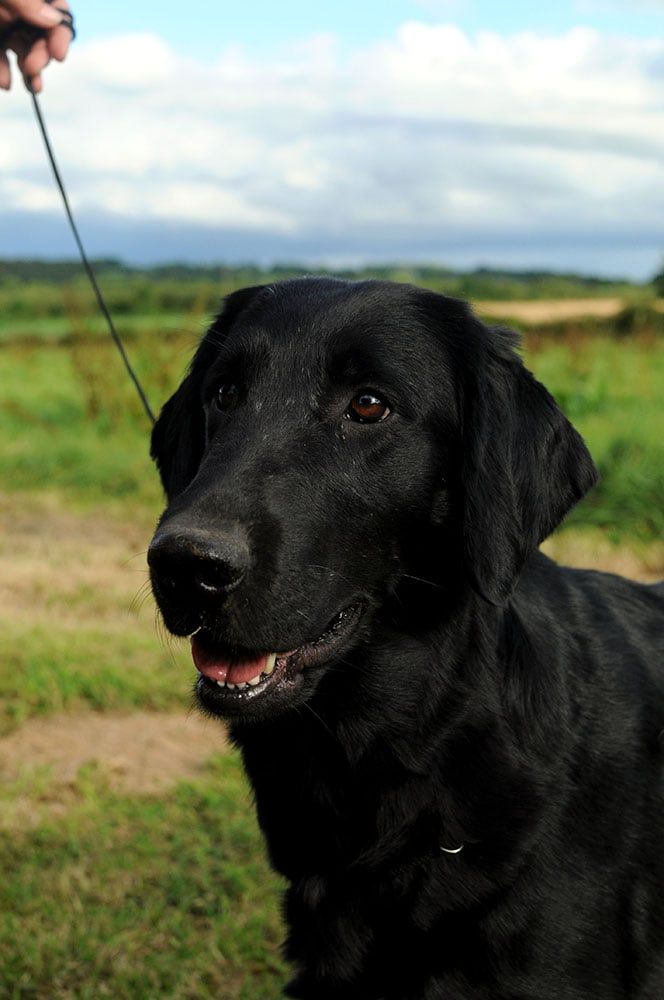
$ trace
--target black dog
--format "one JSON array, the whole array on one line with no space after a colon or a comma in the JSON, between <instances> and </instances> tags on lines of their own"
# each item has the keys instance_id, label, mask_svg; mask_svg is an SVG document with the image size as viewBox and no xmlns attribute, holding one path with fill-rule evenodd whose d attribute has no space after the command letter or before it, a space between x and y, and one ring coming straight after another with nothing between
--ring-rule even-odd
<instances>
[{"instance_id":1,"label":"black dog","mask_svg":"<svg viewBox=\"0 0 664 1000\"><path fill-rule=\"evenodd\" d=\"M185 380L165 406L154 431L153 450L170 503L148 552L154 591L169 630L192 638L199 704L209 713L229 719L254 789L258 814L274 867L286 877L287 956L297 971L286 995L311 1000L603 1000L664 998L664 591L613 576L561 568L536 552L539 544L595 482L596 472L582 440L514 351L514 335L482 325L463 303L402 284L304 279L235 292L204 338Z\"/></svg>"}]
</instances>

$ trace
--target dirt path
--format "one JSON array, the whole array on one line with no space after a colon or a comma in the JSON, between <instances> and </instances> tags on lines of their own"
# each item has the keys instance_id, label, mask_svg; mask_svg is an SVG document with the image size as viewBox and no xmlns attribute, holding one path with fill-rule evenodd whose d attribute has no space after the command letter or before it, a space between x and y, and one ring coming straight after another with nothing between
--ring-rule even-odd
<instances>
[{"instance_id":1,"label":"dirt path","mask_svg":"<svg viewBox=\"0 0 664 1000\"><path fill-rule=\"evenodd\" d=\"M587 316L606 318L616 315L624 306L623 299L615 298L514 301L477 301L473 304L479 314L494 318L509 318L528 323L541 323L562 321Z\"/></svg>"},{"instance_id":2,"label":"dirt path","mask_svg":"<svg viewBox=\"0 0 664 1000\"><path fill-rule=\"evenodd\" d=\"M181 778L195 777L211 754L227 749L224 727L195 713L149 713L139 711L128 714L116 715L89 712L73 715L58 715L31 719L14 732L0 740L0 777L15 782L30 771L48 767L50 781L60 785L73 783L82 766L94 762L101 765L113 789L141 794L160 792Z\"/></svg>"},{"instance_id":3,"label":"dirt path","mask_svg":"<svg viewBox=\"0 0 664 1000\"><path fill-rule=\"evenodd\" d=\"M92 765L106 786L116 793L145 796L162 794L180 780L198 777L212 754L227 750L228 746L223 726L196 714L148 713L139 711L124 715L93 713L34 718L0 741L0 780L4 793L0 798L0 832L24 832L65 816L82 797L77 782L81 768Z\"/></svg>"},{"instance_id":4,"label":"dirt path","mask_svg":"<svg viewBox=\"0 0 664 1000\"><path fill-rule=\"evenodd\" d=\"M487 317L505 320L514 319L526 323L552 323L584 317L608 318L616 315L628 304L624 299L617 297L608 298L591 298L517 301L474 301L474 307L478 313ZM658 299L653 304L656 310L664 313L664 299Z\"/></svg>"}]
</instances>

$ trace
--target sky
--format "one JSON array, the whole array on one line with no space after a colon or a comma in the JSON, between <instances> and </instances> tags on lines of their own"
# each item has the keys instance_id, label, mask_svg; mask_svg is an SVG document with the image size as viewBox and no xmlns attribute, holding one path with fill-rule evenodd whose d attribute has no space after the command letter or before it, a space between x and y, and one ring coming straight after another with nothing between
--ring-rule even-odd
<instances>
[{"instance_id":1,"label":"sky","mask_svg":"<svg viewBox=\"0 0 664 1000\"><path fill-rule=\"evenodd\" d=\"M646 278L659 267L664 255L664 0L564 0L546 7L527 2L490 3L486 0L386 0L325 4L290 0L175 4L75 2L79 34L66 65L47 69L42 105L89 252L140 263L176 260L347 265L371 262L423 262L465 267L543 268ZM19 87L0 95L0 256L72 257L74 252L25 93Z\"/></svg>"}]
</instances>

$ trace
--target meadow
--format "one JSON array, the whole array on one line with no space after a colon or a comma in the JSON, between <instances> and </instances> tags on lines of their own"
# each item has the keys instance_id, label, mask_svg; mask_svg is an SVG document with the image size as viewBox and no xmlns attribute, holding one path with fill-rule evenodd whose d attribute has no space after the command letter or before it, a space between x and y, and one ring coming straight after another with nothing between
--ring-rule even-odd
<instances>
[{"instance_id":1,"label":"meadow","mask_svg":"<svg viewBox=\"0 0 664 1000\"><path fill-rule=\"evenodd\" d=\"M70 274L25 276L15 269L0 282L0 771L0 998L189 998L193 1000L267 1000L278 997L287 972L280 958L279 884L268 868L239 761L225 743L222 729L188 715L193 671L186 648L160 633L147 587L145 548L162 505L161 490L148 454L148 422L80 282ZM529 289L515 280L503 296L495 275L472 290L479 313L517 325L524 334L524 358L585 436L602 473L602 482L546 547L566 561L617 569L648 580L664 574L664 315L649 288L532 284L532 303L521 301ZM253 270L217 275L130 275L124 283L110 264L107 277L114 314L153 406L157 409L174 389L221 292L263 278ZM545 303L563 296L597 304L566 313ZM421 284L453 280L424 274ZM598 308L600 297L615 305Z\"/></svg>"}]
</instances>

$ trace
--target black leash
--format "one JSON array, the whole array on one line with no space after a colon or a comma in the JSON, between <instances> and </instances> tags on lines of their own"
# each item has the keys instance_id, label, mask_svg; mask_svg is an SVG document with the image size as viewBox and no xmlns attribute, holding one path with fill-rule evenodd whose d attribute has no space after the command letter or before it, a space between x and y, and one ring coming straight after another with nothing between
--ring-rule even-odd
<instances>
[{"instance_id":1,"label":"black leash","mask_svg":"<svg viewBox=\"0 0 664 1000\"><path fill-rule=\"evenodd\" d=\"M57 165L37 96L31 89L30 91L33 105L39 128L42 136L53 175L61 195L68 220L79 251L82 263L94 292L101 312L107 323L110 334L120 354L127 372L135 387L145 411L151 423L155 424L155 417L139 380L129 360L123 343L118 333L96 278L94 271L86 253L73 216L64 184Z\"/></svg>"},{"instance_id":2,"label":"black leash","mask_svg":"<svg viewBox=\"0 0 664 1000\"><path fill-rule=\"evenodd\" d=\"M139 380L130 362L123 343L116 328L85 250L73 216L64 184L55 157L37 96L26 80L32 100L34 110L53 174L62 198L66 214L85 270L96 297L101 312L107 323L110 334L119 352L127 372L135 387L149 420L154 424L155 417ZM21 21L9 25L5 31L0 33L0 45L6 46L17 33L25 38L32 40L45 36L45 31ZM76 37L73 17L68 10L56 6L62 17L62 23L71 31L72 39ZM45 1L55 7L54 0Z\"/></svg>"}]
</instances>

